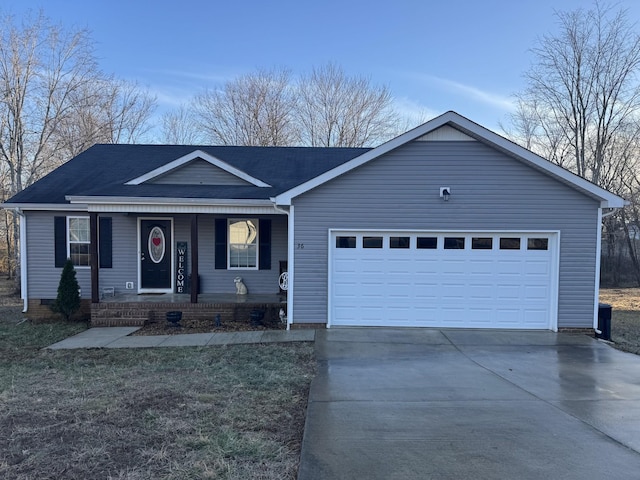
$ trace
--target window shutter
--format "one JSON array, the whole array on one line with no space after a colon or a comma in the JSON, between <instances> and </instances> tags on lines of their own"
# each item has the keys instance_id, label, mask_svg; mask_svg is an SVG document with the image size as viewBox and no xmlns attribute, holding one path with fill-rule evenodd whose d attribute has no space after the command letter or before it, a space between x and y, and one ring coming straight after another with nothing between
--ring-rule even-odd
<instances>
[{"instance_id":1,"label":"window shutter","mask_svg":"<svg viewBox=\"0 0 640 480\"><path fill-rule=\"evenodd\" d=\"M259 270L271 270L271 219L259 219Z\"/></svg>"},{"instance_id":2,"label":"window shutter","mask_svg":"<svg viewBox=\"0 0 640 480\"><path fill-rule=\"evenodd\" d=\"M99 224L99 267L101 268L112 268L112 217L99 217Z\"/></svg>"},{"instance_id":3,"label":"window shutter","mask_svg":"<svg viewBox=\"0 0 640 480\"><path fill-rule=\"evenodd\" d=\"M227 218L220 218L215 220L215 249L214 253L215 257L215 269L227 269Z\"/></svg>"},{"instance_id":4,"label":"window shutter","mask_svg":"<svg viewBox=\"0 0 640 480\"><path fill-rule=\"evenodd\" d=\"M54 247L55 267L63 268L67 258L67 249L66 236L67 234L66 217L62 216L63 217L56 216L54 219Z\"/></svg>"}]
</instances>

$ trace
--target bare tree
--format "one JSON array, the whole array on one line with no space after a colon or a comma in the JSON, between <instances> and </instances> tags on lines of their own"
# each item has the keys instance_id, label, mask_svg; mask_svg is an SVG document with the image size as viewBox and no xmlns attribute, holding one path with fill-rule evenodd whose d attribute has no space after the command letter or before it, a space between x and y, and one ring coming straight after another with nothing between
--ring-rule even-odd
<instances>
[{"instance_id":1,"label":"bare tree","mask_svg":"<svg viewBox=\"0 0 640 480\"><path fill-rule=\"evenodd\" d=\"M154 101L136 86L105 77L99 70L93 51L93 44L86 30L68 31L52 23L40 13L35 15L27 15L20 23L10 14L0 18L0 178L5 180L2 186L4 198L11 197L33 183L56 166L96 141L112 142L133 141L144 131ZM13 247L15 265L19 265L19 234L18 219L14 215L11 227L11 240L7 247Z\"/></svg>"},{"instance_id":2,"label":"bare tree","mask_svg":"<svg viewBox=\"0 0 640 480\"><path fill-rule=\"evenodd\" d=\"M63 119L71 113L72 105L69 100L95 76L97 69L88 35L85 30L70 33L50 24L41 14L34 18L28 18L21 26L16 26L13 17L4 17L0 26L0 134L0 160L9 172L10 194L15 194L35 181L43 172L50 158L57 153L59 146L50 140Z\"/></svg>"},{"instance_id":3,"label":"bare tree","mask_svg":"<svg viewBox=\"0 0 640 480\"><path fill-rule=\"evenodd\" d=\"M176 109L166 112L162 116L162 138L165 143L174 144L183 144L192 145L206 143L191 110L188 105L182 105Z\"/></svg>"},{"instance_id":4,"label":"bare tree","mask_svg":"<svg viewBox=\"0 0 640 480\"><path fill-rule=\"evenodd\" d=\"M64 154L58 159L62 162L77 155L95 143L134 143L140 140L150 129L149 121L155 108L155 98L135 83L111 78L96 77L71 94L69 114L60 119L54 138L61 148Z\"/></svg>"},{"instance_id":5,"label":"bare tree","mask_svg":"<svg viewBox=\"0 0 640 480\"><path fill-rule=\"evenodd\" d=\"M163 118L163 141L171 143L198 140L227 145L296 145L358 147L374 145L387 140L402 131L402 120L393 108L393 101L389 88L373 86L366 77L348 77L342 69L334 64L328 64L293 82L288 70L263 70L231 80L218 89L208 90L196 96L190 105L165 114Z\"/></svg>"},{"instance_id":6,"label":"bare tree","mask_svg":"<svg viewBox=\"0 0 640 480\"><path fill-rule=\"evenodd\" d=\"M197 124L207 140L215 144L234 145L280 146L297 143L298 134L292 119L292 113L295 103L293 93L290 87L290 75L288 70L282 69L261 70L256 73L244 75L228 82L220 90L208 90L196 96L192 106Z\"/></svg>"},{"instance_id":7,"label":"bare tree","mask_svg":"<svg viewBox=\"0 0 640 480\"><path fill-rule=\"evenodd\" d=\"M511 137L557 164L573 171L579 175L632 201L632 205L605 219L606 256L603 260L603 271L608 270L619 280L619 268L622 257L634 270L633 275L640 285L640 257L632 240L640 225L639 210L635 202L640 200L637 176L640 147L638 140L640 129L640 37L634 25L630 24L625 10L615 10L596 1L592 9L556 13L559 29L557 34L543 36L534 51L534 65L526 74L529 88L517 95L518 109L511 118ZM615 260L617 266L613 268L605 263Z\"/></svg>"},{"instance_id":8,"label":"bare tree","mask_svg":"<svg viewBox=\"0 0 640 480\"><path fill-rule=\"evenodd\" d=\"M392 107L392 97L388 87L374 87L368 78L360 77L348 77L339 66L331 63L322 67L314 69L311 74L302 78L299 83L299 103L297 115L302 135L302 142L307 145L320 146L360 147L376 144L389 139L396 133L398 118Z\"/></svg>"},{"instance_id":9,"label":"bare tree","mask_svg":"<svg viewBox=\"0 0 640 480\"><path fill-rule=\"evenodd\" d=\"M632 128L640 110L640 84L636 81L640 69L640 37L627 19L627 13L623 10L615 12L596 3L593 9L556 13L560 33L541 37L539 46L533 49L534 65L526 74L528 88L518 96L520 108L512 119L522 133L523 121L534 138L551 154L548 158L563 166L569 166L579 175L599 185L608 185L611 179L602 177L606 169L613 178L619 175L607 168L611 161L611 148L622 131ZM570 162L566 154L569 148L571 152Z\"/></svg>"},{"instance_id":10,"label":"bare tree","mask_svg":"<svg viewBox=\"0 0 640 480\"><path fill-rule=\"evenodd\" d=\"M50 141L62 118L69 114L70 109L69 98L93 76L97 68L86 30L69 33L51 24L40 14L34 17L27 17L22 25L17 25L13 17L9 16L0 19L0 163L7 174L8 184L6 188L9 197L35 181L46 170L48 163L58 152L58 146ZM18 222L15 217L12 225L15 246L19 237ZM19 249L15 248L16 262Z\"/></svg>"}]
</instances>

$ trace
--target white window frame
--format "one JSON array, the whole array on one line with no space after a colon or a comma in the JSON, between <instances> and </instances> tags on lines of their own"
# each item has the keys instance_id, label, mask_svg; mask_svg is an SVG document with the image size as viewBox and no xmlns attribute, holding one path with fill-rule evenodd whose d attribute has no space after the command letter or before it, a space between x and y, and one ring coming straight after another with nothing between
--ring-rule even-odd
<instances>
[{"instance_id":1,"label":"white window frame","mask_svg":"<svg viewBox=\"0 0 640 480\"><path fill-rule=\"evenodd\" d=\"M259 226L259 222L258 218L227 218L227 270L259 270L259 245L260 239ZM256 229L255 250L255 266L248 267L236 266L232 266L231 261L231 232L230 230L231 224L239 221L252 221Z\"/></svg>"},{"instance_id":2,"label":"white window frame","mask_svg":"<svg viewBox=\"0 0 640 480\"><path fill-rule=\"evenodd\" d=\"M90 246L90 216L67 216L66 229L66 244L67 258L72 260L71 253L71 244L85 244ZM72 241L70 237L70 224L72 219L82 219L87 221L88 225L89 237L89 241ZM74 261L74 268L86 269L90 268L90 252L89 254L89 264L85 265L76 265Z\"/></svg>"}]
</instances>

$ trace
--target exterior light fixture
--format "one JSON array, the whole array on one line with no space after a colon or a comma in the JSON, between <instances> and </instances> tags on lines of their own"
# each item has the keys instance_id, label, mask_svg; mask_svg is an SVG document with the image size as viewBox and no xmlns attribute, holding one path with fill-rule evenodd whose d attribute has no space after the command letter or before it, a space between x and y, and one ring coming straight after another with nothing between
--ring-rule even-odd
<instances>
[{"instance_id":1,"label":"exterior light fixture","mask_svg":"<svg viewBox=\"0 0 640 480\"><path fill-rule=\"evenodd\" d=\"M440 196L445 202L448 201L451 194L451 189L448 187L440 187Z\"/></svg>"}]
</instances>

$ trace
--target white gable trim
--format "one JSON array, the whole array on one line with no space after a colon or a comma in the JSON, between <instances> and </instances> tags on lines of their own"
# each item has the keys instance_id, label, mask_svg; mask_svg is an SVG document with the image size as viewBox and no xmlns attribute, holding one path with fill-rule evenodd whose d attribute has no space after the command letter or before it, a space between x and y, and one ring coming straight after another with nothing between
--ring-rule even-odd
<instances>
[{"instance_id":1,"label":"white gable trim","mask_svg":"<svg viewBox=\"0 0 640 480\"><path fill-rule=\"evenodd\" d=\"M139 185L147 181L157 177L177 168L195 159L200 158L214 166L219 168L235 176L252 184L257 187L270 187L270 185L256 178L251 176L221 160L207 153L200 150L196 150L145 174L126 182L125 185Z\"/></svg>"},{"instance_id":2,"label":"white gable trim","mask_svg":"<svg viewBox=\"0 0 640 480\"><path fill-rule=\"evenodd\" d=\"M454 127L466 135L488 143L510 155L546 173L600 201L601 208L621 208L627 203L625 200L550 162L528 150L454 112L449 111L339 166L275 197L277 205L291 205L292 199L306 192L389 152L407 143L422 137L431 132L447 124Z\"/></svg>"},{"instance_id":3,"label":"white gable trim","mask_svg":"<svg viewBox=\"0 0 640 480\"><path fill-rule=\"evenodd\" d=\"M416 138L416 141L470 141L472 142L477 140L448 125L443 125L443 126L428 133L420 137Z\"/></svg>"}]
</instances>

